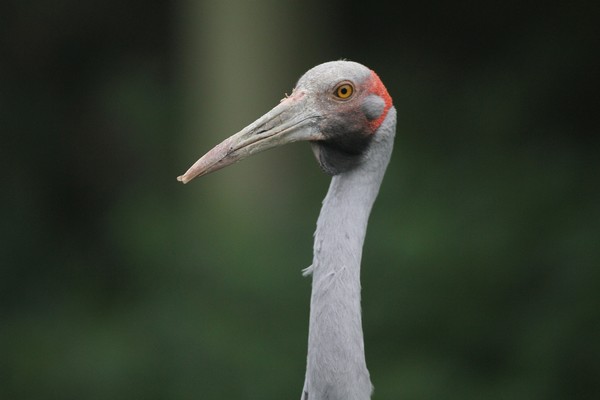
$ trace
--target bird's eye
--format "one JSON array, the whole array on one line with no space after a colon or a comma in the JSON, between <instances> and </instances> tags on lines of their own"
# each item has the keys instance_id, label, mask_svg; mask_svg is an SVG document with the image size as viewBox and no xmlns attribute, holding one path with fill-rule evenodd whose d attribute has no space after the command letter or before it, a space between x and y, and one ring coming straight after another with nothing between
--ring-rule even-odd
<instances>
[{"instance_id":1,"label":"bird's eye","mask_svg":"<svg viewBox=\"0 0 600 400\"><path fill-rule=\"evenodd\" d=\"M348 83L346 83L339 85L335 90L335 96L341 99L348 99L353 93L354 89L352 85Z\"/></svg>"}]
</instances>

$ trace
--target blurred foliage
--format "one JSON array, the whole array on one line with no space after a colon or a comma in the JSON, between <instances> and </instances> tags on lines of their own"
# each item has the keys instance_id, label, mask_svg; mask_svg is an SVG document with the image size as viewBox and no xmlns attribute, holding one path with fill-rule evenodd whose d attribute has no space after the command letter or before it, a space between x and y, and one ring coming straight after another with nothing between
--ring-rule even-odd
<instances>
[{"instance_id":1,"label":"blurred foliage","mask_svg":"<svg viewBox=\"0 0 600 400\"><path fill-rule=\"evenodd\" d=\"M367 64L379 73L393 97L400 116L395 154L370 222L363 260L363 303L366 352L377 399L592 399L600 397L600 250L599 141L598 4L585 1L554 4L529 2L369 2L278 2L266 0L217 7L218 2L203 2L197 14L191 13L194 2L90 1L4 1L0 7L0 109L3 179L1 200L0 331L0 399L234 399L297 398L303 384L310 284L299 272L311 262L312 230L329 179L319 172L306 145L266 154L184 187L174 180L207 148L269 109L306 69L318 63L343 57ZM197 134L195 121L212 121L210 136ZM210 31L221 28L230 33L228 48Z\"/></svg>"}]
</instances>

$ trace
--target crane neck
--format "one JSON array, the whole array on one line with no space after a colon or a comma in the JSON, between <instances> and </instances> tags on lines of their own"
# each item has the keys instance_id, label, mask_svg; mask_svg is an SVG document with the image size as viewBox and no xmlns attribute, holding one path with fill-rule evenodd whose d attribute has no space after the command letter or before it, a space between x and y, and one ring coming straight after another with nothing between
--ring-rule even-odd
<instances>
[{"instance_id":1,"label":"crane neck","mask_svg":"<svg viewBox=\"0 0 600 400\"><path fill-rule=\"evenodd\" d=\"M369 399L372 388L365 360L360 301L360 268L363 246L370 212L379 190L391 154L395 127L395 111L393 107L378 132L382 134L374 139L361 165L351 170L333 177L319 216L315 235L313 264L310 269L313 275L310 314L307 368L303 399L360 400Z\"/></svg>"}]
</instances>

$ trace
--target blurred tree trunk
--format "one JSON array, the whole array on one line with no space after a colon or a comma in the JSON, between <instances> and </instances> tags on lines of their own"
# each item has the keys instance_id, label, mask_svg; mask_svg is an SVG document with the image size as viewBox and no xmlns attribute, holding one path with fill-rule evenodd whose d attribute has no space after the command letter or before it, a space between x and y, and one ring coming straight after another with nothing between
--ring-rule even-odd
<instances>
[{"instance_id":1,"label":"blurred tree trunk","mask_svg":"<svg viewBox=\"0 0 600 400\"><path fill-rule=\"evenodd\" d=\"M285 94L291 92L296 81L308 68L331 57L320 53L327 52L329 35L323 30L328 24L318 22L316 3L282 2L274 0L261 0L249 2L235 2L234 6L227 1L211 0L202 1L182 0L179 12L181 30L179 34L181 76L179 77L184 96L185 146L182 150L182 172L207 150L228 136L236 132L276 105ZM238 192L247 192L247 185L252 176L268 176L272 173L273 161L285 163L284 153L273 152L265 162L258 161L248 162L234 174L223 174L217 184L223 187L222 195L227 198L235 198ZM307 49L305 43L321 43ZM265 194L253 199L258 202L264 200Z\"/></svg>"}]
</instances>

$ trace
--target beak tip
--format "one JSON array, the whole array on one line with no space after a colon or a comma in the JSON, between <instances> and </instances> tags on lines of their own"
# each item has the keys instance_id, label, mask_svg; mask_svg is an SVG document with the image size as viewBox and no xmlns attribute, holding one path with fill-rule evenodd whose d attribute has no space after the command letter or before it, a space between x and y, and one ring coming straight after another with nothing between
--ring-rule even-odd
<instances>
[{"instance_id":1,"label":"beak tip","mask_svg":"<svg viewBox=\"0 0 600 400\"><path fill-rule=\"evenodd\" d=\"M177 177L177 181L182 182L184 184L185 184L189 181L184 177L186 176L182 175Z\"/></svg>"}]
</instances>

